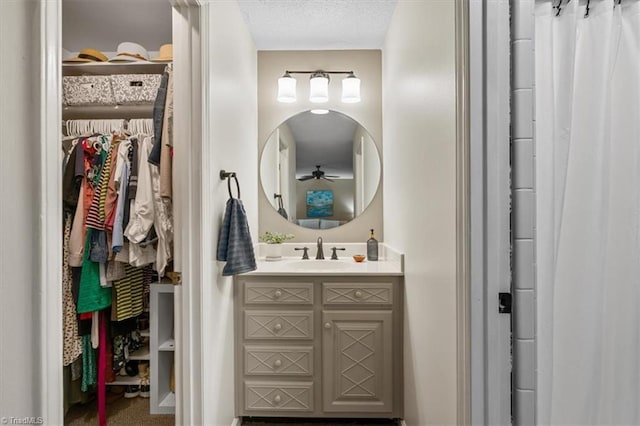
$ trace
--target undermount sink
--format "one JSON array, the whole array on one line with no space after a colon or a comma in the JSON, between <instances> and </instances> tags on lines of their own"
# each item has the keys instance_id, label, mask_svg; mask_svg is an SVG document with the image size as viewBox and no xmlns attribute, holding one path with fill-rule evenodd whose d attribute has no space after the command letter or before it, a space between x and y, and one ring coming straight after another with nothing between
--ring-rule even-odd
<instances>
[{"instance_id":1,"label":"undermount sink","mask_svg":"<svg viewBox=\"0 0 640 426\"><path fill-rule=\"evenodd\" d=\"M325 271L336 270L342 270L346 269L350 267L352 262L341 261L337 260L303 260L290 263L291 268L295 270L321 270Z\"/></svg>"}]
</instances>

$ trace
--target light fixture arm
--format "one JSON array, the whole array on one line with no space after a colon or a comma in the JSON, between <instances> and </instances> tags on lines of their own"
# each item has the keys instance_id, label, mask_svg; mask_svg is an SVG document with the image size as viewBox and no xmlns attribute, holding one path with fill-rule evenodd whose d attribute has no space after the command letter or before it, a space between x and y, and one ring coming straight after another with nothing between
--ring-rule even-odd
<instances>
[{"instance_id":1,"label":"light fixture arm","mask_svg":"<svg viewBox=\"0 0 640 426\"><path fill-rule=\"evenodd\" d=\"M297 71L287 70L286 69L285 74L354 74L354 70L346 71L327 71L323 70L305 71Z\"/></svg>"}]
</instances>

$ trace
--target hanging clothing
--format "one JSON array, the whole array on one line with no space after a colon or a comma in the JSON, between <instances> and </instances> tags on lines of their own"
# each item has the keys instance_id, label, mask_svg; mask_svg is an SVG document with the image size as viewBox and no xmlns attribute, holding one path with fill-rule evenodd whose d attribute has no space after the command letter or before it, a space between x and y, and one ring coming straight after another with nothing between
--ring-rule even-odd
<instances>
[{"instance_id":1,"label":"hanging clothing","mask_svg":"<svg viewBox=\"0 0 640 426\"><path fill-rule=\"evenodd\" d=\"M153 226L158 236L156 263L156 270L160 276L163 276L167 265L172 256L173 234L173 224L171 199L161 197L161 177L157 167L153 164L149 165L151 180L151 190L154 208L154 221ZM142 142L145 146L150 147L153 138L148 137Z\"/></svg>"},{"instance_id":2,"label":"hanging clothing","mask_svg":"<svg viewBox=\"0 0 640 426\"><path fill-rule=\"evenodd\" d=\"M78 332L78 326L76 310L76 305L74 301L72 290L73 281L71 268L69 265L69 247L71 228L71 214L68 213L65 217L63 244L63 268L62 272L63 296L63 366L68 366L82 354L82 342Z\"/></svg>"},{"instance_id":3,"label":"hanging clothing","mask_svg":"<svg viewBox=\"0 0 640 426\"><path fill-rule=\"evenodd\" d=\"M113 150L117 148L117 144L110 144L109 150L107 154L100 153L100 159L101 163L100 168L100 175L88 213L85 225L88 227L98 230L104 230L105 204L108 188L109 179L110 181Z\"/></svg>"},{"instance_id":4,"label":"hanging clothing","mask_svg":"<svg viewBox=\"0 0 640 426\"><path fill-rule=\"evenodd\" d=\"M137 268L125 263L125 277L119 280L113 281L113 287L115 291L116 301L114 312L115 321L120 321L140 315L143 311L143 295L144 273L144 268Z\"/></svg>"},{"instance_id":5,"label":"hanging clothing","mask_svg":"<svg viewBox=\"0 0 640 426\"><path fill-rule=\"evenodd\" d=\"M152 147L149 138L145 138L138 146L139 159L138 168L138 177L136 195L131 212L131 216L124 233L130 242L129 249L130 255L129 260L129 264L140 267L152 263L156 261L156 251L152 244L145 244L145 240L151 231L156 213L154 204L151 177L151 165L146 160Z\"/></svg>"},{"instance_id":6,"label":"hanging clothing","mask_svg":"<svg viewBox=\"0 0 640 426\"><path fill-rule=\"evenodd\" d=\"M169 80L169 70L168 66L162 76L161 81L154 104L153 113L154 137L153 148L151 152L145 157L151 164L158 165L160 164L161 145L162 134L167 94L167 88Z\"/></svg>"},{"instance_id":7,"label":"hanging clothing","mask_svg":"<svg viewBox=\"0 0 640 426\"><path fill-rule=\"evenodd\" d=\"M168 78L167 89L167 94L163 119L162 134L161 141L159 170L160 178L159 192L161 197L171 199L172 195L172 177L173 131L172 127L173 119L173 72L171 68L167 67Z\"/></svg>"},{"instance_id":8,"label":"hanging clothing","mask_svg":"<svg viewBox=\"0 0 640 426\"><path fill-rule=\"evenodd\" d=\"M89 260L89 254L91 237L93 230L88 227L86 241L79 293L79 297L77 309L78 313L91 312L101 310L111 305L111 289L100 287L99 264Z\"/></svg>"},{"instance_id":9,"label":"hanging clothing","mask_svg":"<svg viewBox=\"0 0 640 426\"><path fill-rule=\"evenodd\" d=\"M64 168L62 188L63 190L63 208L65 213L73 214L76 210L83 176L76 176L76 165L77 151L82 150L81 146L79 149L77 142L72 148Z\"/></svg>"},{"instance_id":10,"label":"hanging clothing","mask_svg":"<svg viewBox=\"0 0 640 426\"><path fill-rule=\"evenodd\" d=\"M115 254L122 250L124 243L124 235L125 213L126 206L130 204L127 193L128 187L129 167L126 163L121 170L121 176L116 182L119 186L118 197L116 203L116 209L112 234L112 250ZM128 263L128 258L126 260Z\"/></svg>"},{"instance_id":11,"label":"hanging clothing","mask_svg":"<svg viewBox=\"0 0 640 426\"><path fill-rule=\"evenodd\" d=\"M95 349L92 348L91 339L91 335L82 336L82 344L83 348L82 357L82 382L81 389L84 393L96 384L97 372Z\"/></svg>"}]
</instances>

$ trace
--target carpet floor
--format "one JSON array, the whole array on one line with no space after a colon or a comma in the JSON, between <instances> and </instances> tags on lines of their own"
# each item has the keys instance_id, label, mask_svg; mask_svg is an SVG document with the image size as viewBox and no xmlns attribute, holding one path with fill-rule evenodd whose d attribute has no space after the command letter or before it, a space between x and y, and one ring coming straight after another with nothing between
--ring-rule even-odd
<instances>
[{"instance_id":1,"label":"carpet floor","mask_svg":"<svg viewBox=\"0 0 640 426\"><path fill-rule=\"evenodd\" d=\"M176 418L172 415L153 415L149 414L150 406L150 402L149 398L141 398L139 397L127 399L120 394L108 394L107 399L107 422L109 426L151 425L158 426L174 426ZM95 400L85 404L77 404L71 407L65 416L65 425L71 426L90 425L98 425L97 410L97 401Z\"/></svg>"}]
</instances>

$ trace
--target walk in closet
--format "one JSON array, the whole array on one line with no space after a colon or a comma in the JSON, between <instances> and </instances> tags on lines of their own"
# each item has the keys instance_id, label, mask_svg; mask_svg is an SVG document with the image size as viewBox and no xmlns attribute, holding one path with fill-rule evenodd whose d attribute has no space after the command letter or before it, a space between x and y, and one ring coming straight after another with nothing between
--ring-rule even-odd
<instances>
[{"instance_id":1,"label":"walk in closet","mask_svg":"<svg viewBox=\"0 0 640 426\"><path fill-rule=\"evenodd\" d=\"M94 1L64 0L62 10L62 100L61 147L64 153L63 172L63 283L63 360L65 424L173 424L176 401L175 390L174 286L180 283L180 274L175 267L174 241L179 230L174 222L172 165L174 156L173 135L173 80L172 9L169 2L144 0L126 1Z\"/></svg>"}]
</instances>

